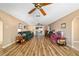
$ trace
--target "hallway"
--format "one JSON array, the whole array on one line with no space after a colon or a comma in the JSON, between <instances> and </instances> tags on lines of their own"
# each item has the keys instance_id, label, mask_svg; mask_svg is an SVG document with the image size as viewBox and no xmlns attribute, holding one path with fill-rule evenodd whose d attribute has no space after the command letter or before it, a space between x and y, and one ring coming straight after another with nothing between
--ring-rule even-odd
<instances>
[{"instance_id":1,"label":"hallway","mask_svg":"<svg viewBox=\"0 0 79 59\"><path fill-rule=\"evenodd\" d=\"M79 52L75 50L70 48L71 47L63 46L59 46L55 44L53 44L48 40L50 39L46 38L42 37L44 38L34 38L29 41L25 42L25 43L20 45L18 44L14 44L10 46L7 48L0 50L0 55L4 56L2 55L11 56L72 56L77 55L75 56L79 55Z\"/></svg>"}]
</instances>

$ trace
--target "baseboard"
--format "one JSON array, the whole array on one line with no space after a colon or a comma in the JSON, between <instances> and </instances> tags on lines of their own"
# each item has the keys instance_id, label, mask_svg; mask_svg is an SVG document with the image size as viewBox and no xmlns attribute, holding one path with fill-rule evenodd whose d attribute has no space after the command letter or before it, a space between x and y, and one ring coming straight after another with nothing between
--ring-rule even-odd
<instances>
[{"instance_id":1,"label":"baseboard","mask_svg":"<svg viewBox=\"0 0 79 59\"><path fill-rule=\"evenodd\" d=\"M68 45L66 46L70 46L69 47L74 49L78 51L79 51L79 49L75 48L74 46Z\"/></svg>"},{"instance_id":2,"label":"baseboard","mask_svg":"<svg viewBox=\"0 0 79 59\"><path fill-rule=\"evenodd\" d=\"M72 48L72 46L68 44L66 45Z\"/></svg>"},{"instance_id":3,"label":"baseboard","mask_svg":"<svg viewBox=\"0 0 79 59\"><path fill-rule=\"evenodd\" d=\"M78 49L73 46L72 47L72 48L78 51L79 51L79 49Z\"/></svg>"},{"instance_id":4,"label":"baseboard","mask_svg":"<svg viewBox=\"0 0 79 59\"><path fill-rule=\"evenodd\" d=\"M2 48L6 48L11 45L15 43L15 42L16 41L12 42L2 47Z\"/></svg>"}]
</instances>

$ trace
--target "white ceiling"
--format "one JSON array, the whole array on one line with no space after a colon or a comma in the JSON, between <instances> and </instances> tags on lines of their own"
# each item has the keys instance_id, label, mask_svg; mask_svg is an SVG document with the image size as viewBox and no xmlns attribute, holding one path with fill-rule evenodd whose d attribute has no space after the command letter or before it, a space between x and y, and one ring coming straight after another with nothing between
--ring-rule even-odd
<instances>
[{"instance_id":1,"label":"white ceiling","mask_svg":"<svg viewBox=\"0 0 79 59\"><path fill-rule=\"evenodd\" d=\"M24 21L29 24L36 25L34 24L40 23L46 25L51 23L61 18L61 17L65 17L64 16L69 14L69 13L73 12L78 9L79 9L79 4L75 3L57 3L51 4L47 6L44 6L43 8L47 14L48 15L44 16L38 11L40 10L37 10L31 14L28 14L29 11L33 8L34 8L33 4L29 3L8 3L10 4L6 3L1 3L0 6L0 10L2 10L14 16L19 19ZM36 17L37 14L40 14L40 17Z\"/></svg>"}]
</instances>

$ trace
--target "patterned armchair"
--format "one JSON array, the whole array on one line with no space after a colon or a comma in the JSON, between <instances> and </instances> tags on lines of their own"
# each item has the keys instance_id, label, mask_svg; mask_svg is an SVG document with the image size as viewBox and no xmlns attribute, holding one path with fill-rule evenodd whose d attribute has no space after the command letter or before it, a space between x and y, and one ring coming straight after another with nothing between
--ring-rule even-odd
<instances>
[{"instance_id":1,"label":"patterned armchair","mask_svg":"<svg viewBox=\"0 0 79 59\"><path fill-rule=\"evenodd\" d=\"M53 33L51 34L50 38L51 42L56 43L60 45L66 45L66 41L64 37L62 39L61 32L62 31L57 31L59 32Z\"/></svg>"},{"instance_id":2,"label":"patterned armchair","mask_svg":"<svg viewBox=\"0 0 79 59\"><path fill-rule=\"evenodd\" d=\"M55 43L57 43L57 40L61 38L61 32L55 32L57 33L52 33L50 37L50 40Z\"/></svg>"}]
</instances>

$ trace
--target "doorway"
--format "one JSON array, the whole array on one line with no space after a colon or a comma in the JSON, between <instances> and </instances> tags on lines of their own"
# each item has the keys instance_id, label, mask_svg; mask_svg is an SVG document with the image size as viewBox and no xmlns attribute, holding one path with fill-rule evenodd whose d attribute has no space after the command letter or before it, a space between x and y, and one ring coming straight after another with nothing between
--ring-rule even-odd
<instances>
[{"instance_id":1,"label":"doorway","mask_svg":"<svg viewBox=\"0 0 79 59\"><path fill-rule=\"evenodd\" d=\"M0 49L2 47L3 37L3 23L4 22L0 21Z\"/></svg>"},{"instance_id":2,"label":"doorway","mask_svg":"<svg viewBox=\"0 0 79 59\"><path fill-rule=\"evenodd\" d=\"M72 47L78 50L79 50L79 17L75 17L73 21L72 22Z\"/></svg>"}]
</instances>

